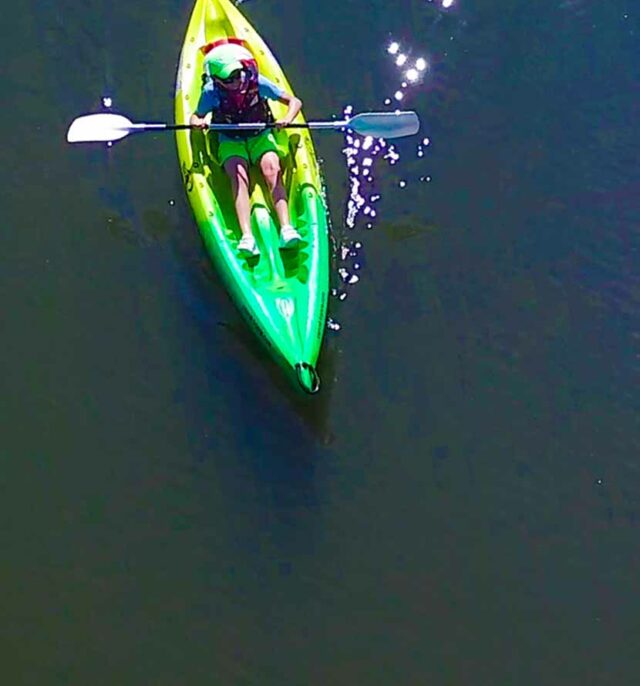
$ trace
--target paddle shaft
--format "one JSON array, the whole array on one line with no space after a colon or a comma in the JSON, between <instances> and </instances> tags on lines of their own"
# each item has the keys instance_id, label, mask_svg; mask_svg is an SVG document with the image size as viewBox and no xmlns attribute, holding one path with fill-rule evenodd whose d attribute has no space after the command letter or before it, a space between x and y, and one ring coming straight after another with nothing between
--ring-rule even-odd
<instances>
[{"instance_id":1,"label":"paddle shaft","mask_svg":"<svg viewBox=\"0 0 640 686\"><path fill-rule=\"evenodd\" d=\"M282 128L317 129L331 131L349 129L361 135L377 138L396 138L413 135L419 130L419 119L415 112L371 112L359 114L349 119L288 124ZM125 116L114 113L96 113L80 116L73 121L67 133L67 141L71 143L88 142L111 142L120 140L131 133L149 131L190 130L202 127L190 124L171 125L165 122L151 123L133 123ZM275 122L269 123L256 122L250 123L213 123L204 128L217 131L236 131L259 132L279 127Z\"/></svg>"},{"instance_id":2,"label":"paddle shaft","mask_svg":"<svg viewBox=\"0 0 640 686\"><path fill-rule=\"evenodd\" d=\"M225 124L221 124L215 123L208 126L209 130L231 131L244 130L261 130L269 128L275 128L275 124L253 123ZM198 127L190 124L170 125L163 123L142 123L140 124L133 124L129 127L132 131L139 130L180 130L197 129ZM349 126L348 120L340 120L341 121L296 123L290 124L282 128L302 128L325 129L335 129Z\"/></svg>"}]
</instances>

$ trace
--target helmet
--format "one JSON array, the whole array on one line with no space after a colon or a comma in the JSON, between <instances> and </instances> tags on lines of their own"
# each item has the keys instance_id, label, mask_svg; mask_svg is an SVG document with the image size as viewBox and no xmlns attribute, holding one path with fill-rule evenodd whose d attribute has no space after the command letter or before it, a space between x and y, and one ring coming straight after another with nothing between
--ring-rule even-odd
<instances>
[{"instance_id":1,"label":"helmet","mask_svg":"<svg viewBox=\"0 0 640 686\"><path fill-rule=\"evenodd\" d=\"M207 53L204 62L204 67L205 71L209 76L224 80L232 73L237 70L243 69L251 64L255 65L255 59L248 49L236 43L227 43L215 44Z\"/></svg>"}]
</instances>

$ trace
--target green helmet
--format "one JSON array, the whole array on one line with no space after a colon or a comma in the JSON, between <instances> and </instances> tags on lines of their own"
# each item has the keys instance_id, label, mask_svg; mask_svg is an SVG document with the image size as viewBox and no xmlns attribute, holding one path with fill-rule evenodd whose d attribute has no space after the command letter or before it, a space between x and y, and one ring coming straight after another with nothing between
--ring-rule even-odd
<instances>
[{"instance_id":1,"label":"green helmet","mask_svg":"<svg viewBox=\"0 0 640 686\"><path fill-rule=\"evenodd\" d=\"M205 72L210 76L225 79L233 72L244 67L246 61L254 61L253 55L245 48L236 44L222 44L212 49L206 56L204 62Z\"/></svg>"}]
</instances>

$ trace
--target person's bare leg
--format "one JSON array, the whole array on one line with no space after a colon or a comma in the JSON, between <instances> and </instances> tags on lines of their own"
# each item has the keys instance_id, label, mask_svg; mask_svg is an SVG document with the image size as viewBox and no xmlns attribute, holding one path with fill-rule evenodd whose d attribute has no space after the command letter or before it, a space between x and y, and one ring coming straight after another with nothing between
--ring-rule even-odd
<instances>
[{"instance_id":1,"label":"person's bare leg","mask_svg":"<svg viewBox=\"0 0 640 686\"><path fill-rule=\"evenodd\" d=\"M264 154L260 159L260 167L268 187L272 195L275 209L281 227L286 226L291 224L287 196L283 183L280 162L278 156L275 152L271 151Z\"/></svg>"},{"instance_id":2,"label":"person's bare leg","mask_svg":"<svg viewBox=\"0 0 640 686\"><path fill-rule=\"evenodd\" d=\"M250 220L249 174L248 163L244 158L235 156L228 159L224 164L225 171L230 178L235 208L239 224L243 237L248 237L252 236Z\"/></svg>"}]
</instances>

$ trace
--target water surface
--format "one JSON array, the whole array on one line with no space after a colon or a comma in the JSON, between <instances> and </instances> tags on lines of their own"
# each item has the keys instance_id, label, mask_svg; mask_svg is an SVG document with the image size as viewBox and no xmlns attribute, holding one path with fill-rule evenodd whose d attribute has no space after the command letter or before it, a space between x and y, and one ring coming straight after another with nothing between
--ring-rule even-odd
<instances>
[{"instance_id":1,"label":"water surface","mask_svg":"<svg viewBox=\"0 0 640 686\"><path fill-rule=\"evenodd\" d=\"M1 236L2 378L2 660L7 683L18 684L435 684L635 684L638 680L640 472L637 380L640 349L638 256L638 14L631 2L459 0L446 10L437 2L253 0L241 8L275 50L310 117L386 108L403 79L388 44L430 64L421 82L408 85L402 105L418 110L424 126L420 138L397 143L398 163L376 157L366 197L378 194L375 219L360 214L352 230L344 223L352 184L340 136L318 136L339 252L330 315L341 329L328 332L322 359L323 391L316 399L298 397L249 335L209 264L182 191L173 139L167 134L137 136L112 147L69 147L63 140L69 121L113 98L113 108L135 119L170 120L176 64L191 6L183 2L23 2L3 30L7 103L0 114L5 135L2 183L5 220ZM360 278L343 285L338 269Z\"/></svg>"}]
</instances>

